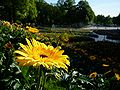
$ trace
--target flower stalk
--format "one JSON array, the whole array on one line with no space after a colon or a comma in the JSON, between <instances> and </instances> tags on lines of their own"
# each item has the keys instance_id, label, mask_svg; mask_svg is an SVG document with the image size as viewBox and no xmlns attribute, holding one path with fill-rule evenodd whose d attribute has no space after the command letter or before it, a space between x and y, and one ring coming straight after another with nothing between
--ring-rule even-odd
<instances>
[{"instance_id":1,"label":"flower stalk","mask_svg":"<svg viewBox=\"0 0 120 90\"><path fill-rule=\"evenodd\" d=\"M39 65L38 72L38 82L37 83L36 90L44 90L45 86L46 79L45 78L45 68L40 66Z\"/></svg>"}]
</instances>

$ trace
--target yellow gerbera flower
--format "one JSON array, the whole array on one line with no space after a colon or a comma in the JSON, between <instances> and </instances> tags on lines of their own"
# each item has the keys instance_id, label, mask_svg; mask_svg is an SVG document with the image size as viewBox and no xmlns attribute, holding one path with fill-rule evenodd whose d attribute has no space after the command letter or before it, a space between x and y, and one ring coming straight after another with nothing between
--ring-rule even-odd
<instances>
[{"instance_id":1,"label":"yellow gerbera flower","mask_svg":"<svg viewBox=\"0 0 120 90\"><path fill-rule=\"evenodd\" d=\"M26 28L29 32L36 33L40 31L38 29L26 26Z\"/></svg>"},{"instance_id":2,"label":"yellow gerbera flower","mask_svg":"<svg viewBox=\"0 0 120 90\"><path fill-rule=\"evenodd\" d=\"M115 76L117 80L120 80L120 75L116 73L115 72Z\"/></svg>"},{"instance_id":3,"label":"yellow gerbera flower","mask_svg":"<svg viewBox=\"0 0 120 90\"><path fill-rule=\"evenodd\" d=\"M21 28L22 26L22 25L15 23L14 23L11 25L18 27L16 28Z\"/></svg>"},{"instance_id":4,"label":"yellow gerbera flower","mask_svg":"<svg viewBox=\"0 0 120 90\"><path fill-rule=\"evenodd\" d=\"M94 72L90 74L89 77L91 78L95 78L97 76L97 72Z\"/></svg>"},{"instance_id":5,"label":"yellow gerbera flower","mask_svg":"<svg viewBox=\"0 0 120 90\"><path fill-rule=\"evenodd\" d=\"M3 21L3 25L6 26L10 27L9 26L11 25L10 22L6 21Z\"/></svg>"},{"instance_id":6,"label":"yellow gerbera flower","mask_svg":"<svg viewBox=\"0 0 120 90\"><path fill-rule=\"evenodd\" d=\"M96 58L97 57L93 56L88 57L91 59L89 60L96 60Z\"/></svg>"},{"instance_id":7,"label":"yellow gerbera flower","mask_svg":"<svg viewBox=\"0 0 120 90\"><path fill-rule=\"evenodd\" d=\"M48 46L43 43L39 42L34 39L33 38L30 42L26 37L27 44L29 45L23 45L21 42L20 45L22 48L22 50L16 50L15 53L20 54L20 56L16 56L16 60L19 64L21 66L30 66L39 67L41 65L44 67L48 69L52 69L53 65L54 66L58 68L62 68L66 70L67 71L68 69L67 64L69 67L70 63L68 59L68 56L66 55L62 55L64 51L65 50L60 50L60 47L53 48L55 47L48 45Z\"/></svg>"},{"instance_id":8,"label":"yellow gerbera flower","mask_svg":"<svg viewBox=\"0 0 120 90\"><path fill-rule=\"evenodd\" d=\"M102 64L103 67L108 67L110 66L106 64Z\"/></svg>"}]
</instances>

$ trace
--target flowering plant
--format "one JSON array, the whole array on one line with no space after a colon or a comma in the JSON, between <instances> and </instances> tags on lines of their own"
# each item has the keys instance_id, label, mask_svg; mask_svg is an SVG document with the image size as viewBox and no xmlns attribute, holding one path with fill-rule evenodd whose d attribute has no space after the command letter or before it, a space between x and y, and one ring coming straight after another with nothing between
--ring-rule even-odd
<instances>
[{"instance_id":1,"label":"flowering plant","mask_svg":"<svg viewBox=\"0 0 120 90\"><path fill-rule=\"evenodd\" d=\"M61 68L67 71L68 71L68 67L66 67L70 65L69 59L68 61L68 56L66 55L62 55L64 51L65 50L60 50L60 47L53 48L55 47L48 45L48 46L43 43L39 42L34 39L31 39L31 43L26 37L27 44L29 45L23 45L21 42L20 45L22 49L14 51L16 52L14 53L20 54L16 56L16 60L19 64L21 66L32 66L38 68L38 72L39 76L37 88L39 90L39 89L41 90L43 88L44 90L44 86L43 83L45 83L45 73L46 73L44 69L52 69L54 67ZM42 78L42 82L41 80Z\"/></svg>"}]
</instances>

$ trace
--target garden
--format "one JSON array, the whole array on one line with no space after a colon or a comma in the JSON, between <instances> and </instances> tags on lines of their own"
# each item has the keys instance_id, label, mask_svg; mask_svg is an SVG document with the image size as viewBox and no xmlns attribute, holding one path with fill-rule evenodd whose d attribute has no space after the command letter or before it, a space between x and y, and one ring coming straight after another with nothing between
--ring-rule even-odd
<instances>
[{"instance_id":1,"label":"garden","mask_svg":"<svg viewBox=\"0 0 120 90\"><path fill-rule=\"evenodd\" d=\"M77 30L68 30L67 28L64 30L57 28L59 30L54 30L50 28L34 27L36 26L17 24L19 23L11 23L7 21L0 21L0 88L3 90L112 90L119 89L120 87L120 54L119 56L120 50L120 44L106 41L101 41L95 42L95 40L86 36L90 33L90 30L83 30L85 29Z\"/></svg>"}]
</instances>

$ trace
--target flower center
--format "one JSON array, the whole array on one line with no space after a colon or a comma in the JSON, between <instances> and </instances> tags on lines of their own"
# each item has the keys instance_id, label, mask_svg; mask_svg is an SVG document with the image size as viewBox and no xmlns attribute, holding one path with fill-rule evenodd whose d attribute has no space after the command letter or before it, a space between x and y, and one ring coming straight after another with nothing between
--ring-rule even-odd
<instances>
[{"instance_id":1,"label":"flower center","mask_svg":"<svg viewBox=\"0 0 120 90\"><path fill-rule=\"evenodd\" d=\"M40 55L40 57L45 58L49 56L44 55Z\"/></svg>"}]
</instances>

